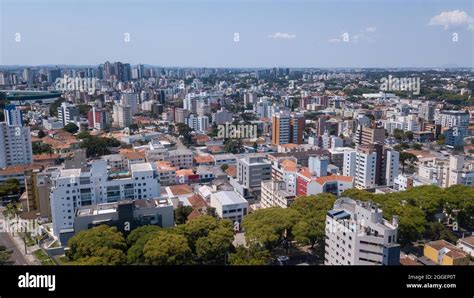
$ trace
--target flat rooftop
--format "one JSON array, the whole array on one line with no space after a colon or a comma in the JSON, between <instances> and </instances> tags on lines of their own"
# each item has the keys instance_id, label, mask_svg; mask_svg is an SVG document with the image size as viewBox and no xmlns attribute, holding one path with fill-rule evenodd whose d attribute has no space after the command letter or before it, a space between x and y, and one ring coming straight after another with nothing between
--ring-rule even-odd
<instances>
[{"instance_id":1,"label":"flat rooftop","mask_svg":"<svg viewBox=\"0 0 474 298\"><path fill-rule=\"evenodd\" d=\"M234 191L222 191L212 194L213 197L221 203L221 205L228 205L235 204L248 203L248 201L246 200L237 193Z\"/></svg>"}]
</instances>

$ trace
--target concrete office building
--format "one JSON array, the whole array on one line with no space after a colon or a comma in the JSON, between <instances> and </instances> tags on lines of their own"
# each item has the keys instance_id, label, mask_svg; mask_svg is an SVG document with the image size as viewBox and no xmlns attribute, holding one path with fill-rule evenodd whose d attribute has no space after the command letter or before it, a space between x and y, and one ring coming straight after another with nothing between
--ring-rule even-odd
<instances>
[{"instance_id":1,"label":"concrete office building","mask_svg":"<svg viewBox=\"0 0 474 298\"><path fill-rule=\"evenodd\" d=\"M243 218L248 212L248 201L244 199L241 195L234 191L221 191L210 194L210 206L216 209L216 214L221 218L230 220L233 222L237 222L241 223Z\"/></svg>"},{"instance_id":2,"label":"concrete office building","mask_svg":"<svg viewBox=\"0 0 474 298\"><path fill-rule=\"evenodd\" d=\"M271 180L272 164L262 156L256 155L249 155L242 158L237 161L237 178L240 184L247 188L255 190L260 190L261 185L261 181L266 180Z\"/></svg>"},{"instance_id":3,"label":"concrete office building","mask_svg":"<svg viewBox=\"0 0 474 298\"><path fill-rule=\"evenodd\" d=\"M105 224L117 227L119 231L126 233L138 227L145 225L156 225L165 228L174 226L174 218L173 203L168 199L140 199L136 200L126 200L118 202L98 204L89 206L78 207L74 219L74 229L73 233L76 234L81 231Z\"/></svg>"}]
</instances>

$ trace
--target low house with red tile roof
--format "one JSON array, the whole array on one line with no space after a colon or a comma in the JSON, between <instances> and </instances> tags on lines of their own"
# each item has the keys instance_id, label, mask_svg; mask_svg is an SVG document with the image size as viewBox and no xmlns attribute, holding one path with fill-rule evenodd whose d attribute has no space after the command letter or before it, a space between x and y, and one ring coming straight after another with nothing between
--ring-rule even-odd
<instances>
[{"instance_id":1,"label":"low house with red tile roof","mask_svg":"<svg viewBox=\"0 0 474 298\"><path fill-rule=\"evenodd\" d=\"M53 153L49 154L45 153L47 154L37 154L33 155L33 163L37 164L41 164L45 166L46 167L56 165L59 163L59 160L61 156L59 154L55 154Z\"/></svg>"},{"instance_id":2,"label":"low house with red tile roof","mask_svg":"<svg viewBox=\"0 0 474 298\"><path fill-rule=\"evenodd\" d=\"M189 185L183 184L179 184L181 185L174 185L166 187L165 186L165 190L161 195L170 199L175 203L173 203L176 207L178 204L182 204L184 206L192 206L190 202L189 203L189 198L193 196L194 194L193 190L192 189Z\"/></svg>"},{"instance_id":3,"label":"low house with red tile roof","mask_svg":"<svg viewBox=\"0 0 474 298\"><path fill-rule=\"evenodd\" d=\"M202 134L197 134L192 137L192 138L194 142L198 145L202 146L203 145L210 140L210 137L206 135Z\"/></svg>"},{"instance_id":4,"label":"low house with red tile roof","mask_svg":"<svg viewBox=\"0 0 474 298\"><path fill-rule=\"evenodd\" d=\"M211 155L197 155L199 156L195 156L193 161L195 166L213 166L215 162L214 157Z\"/></svg>"},{"instance_id":5,"label":"low house with red tile roof","mask_svg":"<svg viewBox=\"0 0 474 298\"><path fill-rule=\"evenodd\" d=\"M11 166L1 169L0 170L0 184L5 182L6 180L10 179L14 179L18 180L21 187L24 187L25 183L25 173L32 170L39 169L43 170L44 166L45 165L33 163L35 164L23 165L17 165Z\"/></svg>"},{"instance_id":6,"label":"low house with red tile roof","mask_svg":"<svg viewBox=\"0 0 474 298\"><path fill-rule=\"evenodd\" d=\"M236 178L237 176L237 166L235 165L229 165L227 169L226 168L225 173L229 176L233 178Z\"/></svg>"}]
</instances>

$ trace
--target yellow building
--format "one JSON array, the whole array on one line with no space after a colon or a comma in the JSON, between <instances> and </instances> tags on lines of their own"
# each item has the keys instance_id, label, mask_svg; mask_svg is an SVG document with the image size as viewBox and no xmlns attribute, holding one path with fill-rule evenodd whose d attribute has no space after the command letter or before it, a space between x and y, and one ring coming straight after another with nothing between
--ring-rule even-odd
<instances>
[{"instance_id":1,"label":"yellow building","mask_svg":"<svg viewBox=\"0 0 474 298\"><path fill-rule=\"evenodd\" d=\"M442 265L469 265L470 258L469 254L452 244L444 240L437 240L425 244L424 249L424 256L431 260L437 264Z\"/></svg>"}]
</instances>

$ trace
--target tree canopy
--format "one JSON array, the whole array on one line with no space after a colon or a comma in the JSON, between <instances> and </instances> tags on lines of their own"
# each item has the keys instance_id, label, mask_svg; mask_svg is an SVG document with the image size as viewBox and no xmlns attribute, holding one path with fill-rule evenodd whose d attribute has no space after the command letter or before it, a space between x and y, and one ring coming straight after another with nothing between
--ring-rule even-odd
<instances>
[{"instance_id":1,"label":"tree canopy","mask_svg":"<svg viewBox=\"0 0 474 298\"><path fill-rule=\"evenodd\" d=\"M126 256L124 252L127 247L127 244L121 233L115 227L111 227L104 225L102 225L91 229L79 232L68 241L69 250L67 251L66 255L71 261L75 261L77 264L100 265L118 265L126 263Z\"/></svg>"}]
</instances>

